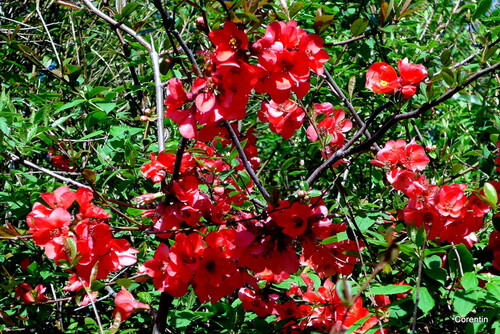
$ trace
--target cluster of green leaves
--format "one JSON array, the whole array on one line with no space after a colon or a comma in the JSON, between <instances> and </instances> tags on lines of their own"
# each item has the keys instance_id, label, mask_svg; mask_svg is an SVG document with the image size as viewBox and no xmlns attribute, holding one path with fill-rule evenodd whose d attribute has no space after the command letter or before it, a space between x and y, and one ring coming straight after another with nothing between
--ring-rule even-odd
<instances>
[{"instance_id":1,"label":"cluster of green leaves","mask_svg":"<svg viewBox=\"0 0 500 334\"><path fill-rule=\"evenodd\" d=\"M78 308L62 290L69 275L45 258L40 250L27 240L18 237L28 230L24 219L41 193L54 190L62 182L40 171L11 160L10 152L43 168L52 170L50 154L66 154L76 170L58 174L82 182L91 180L97 190L116 200L128 202L135 196L155 191L155 187L143 179L138 169L158 147L155 130L153 73L147 52L134 40L99 20L77 4L52 2L44 4L39 13L33 1L24 0L0 4L0 162L0 262L1 266L0 329L13 328L40 331L48 328L65 333L96 332L98 328L92 307ZM395 102L375 118L369 130L374 131L392 114L409 111L439 96L485 66L499 61L498 47L493 43L498 39L500 10L490 1L464 4L422 1L288 1L288 8L272 1L198 2L176 0L168 3L166 9L174 18L173 25L192 50L206 49L209 43L204 32L196 27L195 18L204 14L211 29L217 29L227 16L247 27L251 39L263 32L262 26L274 20L296 19L302 28L322 35L331 58L326 66L362 119L366 120L376 108L389 100L388 96L377 96L364 88L364 74L371 63L385 61L395 66L398 60L408 56L411 62L426 64L431 82L421 85L418 95L405 103ZM480 240L470 251L462 246L429 244L422 254L423 239L421 231L408 230L402 222L390 221L387 213L404 208L407 199L388 187L381 170L370 165L371 153L351 157L350 163L327 173L313 188L330 190L325 200L331 211L357 224L365 239L364 259L376 263L389 246L385 237L393 231L408 236L399 243L400 257L370 284L370 293L391 295L408 292L408 298L393 302L387 311L391 328L403 331L409 328L418 296L418 332L447 331L451 333L500 332L498 317L500 296L498 271L491 274L491 255L486 247L492 227L491 213L478 235ZM500 133L498 75L481 79L419 118L402 123L392 129L378 144L393 139L417 137L425 147L435 145L426 175L434 184L465 183L473 190L498 177L494 172L495 145ZM303 128L290 140L284 141L257 120L256 113L262 97L251 99L243 130L255 125L260 157L267 167L259 175L268 189L276 189L284 199L303 187L306 177L323 161L317 145L307 140ZM175 302L169 314L169 327L179 333L271 333L277 330L273 317L261 319L243 309L236 298L213 305L200 305L191 293ZM152 42L168 62L162 62L162 81L174 77L189 77L191 65L176 41L166 35L159 13L150 2L131 2L124 6L118 0L102 10ZM31 306L24 305L14 298L14 287L21 282L36 284L42 282L51 289L46 293L61 302ZM313 103L331 102L335 107L346 108L320 77L312 77L312 89L302 102L309 113ZM150 282L139 284L130 280L118 280L117 285L126 286L140 301L157 307L159 295ZM119 232L141 250L141 262L149 259L157 242L154 237L135 232ZM147 331L153 318L149 313L139 313L125 323L123 333ZM367 278L365 271L372 268L361 266L347 279L355 294ZM96 304L102 323L111 323L112 297ZM461 324L452 320L456 316L488 316L489 323ZM166 148L175 151L179 140L176 125L166 120L170 134ZM140 211L132 208L117 208L130 217L140 220ZM423 263L422 279L417 290L417 273L420 259ZM115 216L113 226L129 226L123 218ZM17 264L27 257L33 263L24 270ZM104 284L93 286L105 296ZM455 65L472 55L476 56L461 66ZM411 288L394 285L403 279ZM360 39L344 44L337 44L353 38ZM144 115L149 118L145 123L139 119Z\"/></svg>"}]
</instances>

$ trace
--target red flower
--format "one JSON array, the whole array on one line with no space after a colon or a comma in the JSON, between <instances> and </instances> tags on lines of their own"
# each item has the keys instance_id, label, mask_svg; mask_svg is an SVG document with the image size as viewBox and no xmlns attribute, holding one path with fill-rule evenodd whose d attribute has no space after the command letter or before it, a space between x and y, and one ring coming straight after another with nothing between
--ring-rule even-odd
<instances>
[{"instance_id":1,"label":"red flower","mask_svg":"<svg viewBox=\"0 0 500 334\"><path fill-rule=\"evenodd\" d=\"M400 74L399 78L394 68L385 62L376 63L370 66L366 75L366 87L370 90L376 93L387 93L392 94L399 90L403 94L403 98L407 99L414 95L420 82L427 76L427 72L424 66L415 64L408 63L408 59L406 58L398 61L398 67Z\"/></svg>"},{"instance_id":2,"label":"red flower","mask_svg":"<svg viewBox=\"0 0 500 334\"><path fill-rule=\"evenodd\" d=\"M259 118L262 122L269 121L270 123L270 129L274 132L280 134L285 139L289 139L302 124L305 114L304 110L301 108L294 102L290 100L287 100L283 103L279 104L273 101L269 102L263 102L259 114Z\"/></svg>"},{"instance_id":3,"label":"red flower","mask_svg":"<svg viewBox=\"0 0 500 334\"><path fill-rule=\"evenodd\" d=\"M401 86L412 85L418 85L428 74L424 65L408 63L408 58L404 58L403 60L398 60L398 69L400 74L401 80Z\"/></svg>"},{"instance_id":4,"label":"red flower","mask_svg":"<svg viewBox=\"0 0 500 334\"><path fill-rule=\"evenodd\" d=\"M441 189L437 195L437 199L436 207L440 214L445 217L448 216L455 218L459 217L467 201L467 198L463 192L463 191L467 186L464 184L455 184L453 185L444 185Z\"/></svg>"},{"instance_id":5,"label":"red flower","mask_svg":"<svg viewBox=\"0 0 500 334\"><path fill-rule=\"evenodd\" d=\"M396 89L399 85L399 79L397 74L394 68L388 64L384 62L379 62L370 66L366 75L366 88L376 93L394 93Z\"/></svg>"},{"instance_id":6,"label":"red flower","mask_svg":"<svg viewBox=\"0 0 500 334\"><path fill-rule=\"evenodd\" d=\"M168 82L165 103L166 107L165 113L165 117L169 118L179 125L179 129L182 136L189 139L194 138L196 131L196 124L195 115L196 109L193 107L182 110L178 110L184 105L193 99L192 93L186 93L180 80L176 78L171 78Z\"/></svg>"},{"instance_id":7,"label":"red flower","mask_svg":"<svg viewBox=\"0 0 500 334\"><path fill-rule=\"evenodd\" d=\"M309 126L306 132L308 140L315 141L319 139L319 135L324 136L331 135L331 139L327 144L331 146L340 147L344 144L345 138L343 133L349 131L352 127L352 123L350 120L346 120L344 111L340 109L334 110L334 115L330 117L327 117L321 121L317 124L316 128L312 125ZM333 113L333 107L332 110Z\"/></svg>"},{"instance_id":8,"label":"red flower","mask_svg":"<svg viewBox=\"0 0 500 334\"><path fill-rule=\"evenodd\" d=\"M114 300L116 307L113 313L113 318L117 319L119 322L123 322L133 314L136 310L141 309L150 309L149 305L136 301L132 294L129 291L122 287L121 291L117 293Z\"/></svg>"},{"instance_id":9,"label":"red flower","mask_svg":"<svg viewBox=\"0 0 500 334\"><path fill-rule=\"evenodd\" d=\"M19 299L23 302L27 304L31 304L36 303L43 302L47 300L47 298L44 294L46 288L41 284L39 284L33 289L31 285L27 283L22 283L15 287L15 297Z\"/></svg>"},{"instance_id":10,"label":"red flower","mask_svg":"<svg viewBox=\"0 0 500 334\"><path fill-rule=\"evenodd\" d=\"M278 226L283 227L283 233L292 237L296 237L301 235L305 232L308 227L308 218L312 215L312 211L308 205L303 204L299 202L294 202L291 206L288 201L281 201L279 207L277 207L275 212L271 213L270 215L276 222Z\"/></svg>"},{"instance_id":11,"label":"red flower","mask_svg":"<svg viewBox=\"0 0 500 334\"><path fill-rule=\"evenodd\" d=\"M29 233L33 233L33 239L36 244L40 246L44 246L45 245L56 238L60 237L64 237L68 235L69 228L72 218L68 211L62 208L56 208L48 216L44 217L39 217L35 218L34 227L30 229ZM62 240L60 243L62 244Z\"/></svg>"},{"instance_id":12,"label":"red flower","mask_svg":"<svg viewBox=\"0 0 500 334\"><path fill-rule=\"evenodd\" d=\"M76 197L76 194L70 190L69 186L62 186L58 188L52 193L44 193L40 195L49 206L53 208L59 208L68 209L73 204Z\"/></svg>"},{"instance_id":13,"label":"red flower","mask_svg":"<svg viewBox=\"0 0 500 334\"><path fill-rule=\"evenodd\" d=\"M237 51L242 50L246 50L248 47L248 38L245 32L237 28L236 24L230 21L226 21L224 25L223 29L215 30L210 32L209 37L212 42L216 47L216 51L215 54L218 61L222 62L226 61L230 59L234 56Z\"/></svg>"}]
</instances>

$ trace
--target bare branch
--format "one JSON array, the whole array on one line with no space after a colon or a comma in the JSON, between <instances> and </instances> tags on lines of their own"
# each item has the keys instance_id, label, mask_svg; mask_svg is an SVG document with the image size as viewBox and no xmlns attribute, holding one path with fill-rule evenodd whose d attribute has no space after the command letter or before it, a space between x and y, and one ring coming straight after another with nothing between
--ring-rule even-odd
<instances>
[{"instance_id":1,"label":"bare branch","mask_svg":"<svg viewBox=\"0 0 500 334\"><path fill-rule=\"evenodd\" d=\"M118 22L94 6L90 0L82 0L89 11L95 14L110 24L114 27L123 31L132 37L147 50L150 56L153 68L154 76L156 99L157 125L158 148L159 152L163 151L165 139L164 130L163 85L160 74L159 65L159 57L152 43L150 44L135 31L131 28L122 23Z\"/></svg>"},{"instance_id":2,"label":"bare branch","mask_svg":"<svg viewBox=\"0 0 500 334\"><path fill-rule=\"evenodd\" d=\"M72 179L67 178L57 173L37 165L18 156L10 152L0 152L0 154L10 161L19 163L28 167L33 168L53 177L65 183L74 185L78 187L82 187L91 189L92 188Z\"/></svg>"},{"instance_id":3,"label":"bare branch","mask_svg":"<svg viewBox=\"0 0 500 334\"><path fill-rule=\"evenodd\" d=\"M266 189L263 186L261 182L253 170L249 162L238 138L236 134L228 121L222 122L228 131L229 135L239 154L240 159L241 159L244 166L250 177L266 200L268 201L270 200L270 196Z\"/></svg>"}]
</instances>

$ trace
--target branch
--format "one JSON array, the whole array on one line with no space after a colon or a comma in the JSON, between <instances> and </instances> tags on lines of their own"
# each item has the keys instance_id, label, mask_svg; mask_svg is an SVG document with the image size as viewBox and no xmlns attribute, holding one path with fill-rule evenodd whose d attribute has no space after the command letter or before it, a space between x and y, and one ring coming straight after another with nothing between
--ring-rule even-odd
<instances>
[{"instance_id":1,"label":"branch","mask_svg":"<svg viewBox=\"0 0 500 334\"><path fill-rule=\"evenodd\" d=\"M419 108L408 113L395 115L389 118L386 122L373 136L362 143L349 149L346 149L347 144L332 155L332 156L321 165L308 177L307 181L310 187L318 180L320 176L336 162L351 155L368 150L370 146L383 136L389 129L402 120L418 117L435 106L449 99L457 93L472 83L485 75L500 69L500 62L480 71L471 76L461 84L445 93L436 99L425 103Z\"/></svg>"},{"instance_id":2,"label":"branch","mask_svg":"<svg viewBox=\"0 0 500 334\"><path fill-rule=\"evenodd\" d=\"M222 121L227 130L231 139L237 150L244 166L250 177L266 200L268 201L270 200L270 196L266 189L264 188L259 179L253 170L248 160L239 140L236 134L228 121Z\"/></svg>"},{"instance_id":3,"label":"branch","mask_svg":"<svg viewBox=\"0 0 500 334\"><path fill-rule=\"evenodd\" d=\"M8 152L0 152L0 155L13 162L16 162L28 167L33 168L53 177L65 183L71 184L80 187L92 189L90 187L72 179L67 178L63 176L52 171L37 165L18 156L12 153L7 151Z\"/></svg>"},{"instance_id":4,"label":"branch","mask_svg":"<svg viewBox=\"0 0 500 334\"><path fill-rule=\"evenodd\" d=\"M324 71L326 80L335 92L337 96L348 108L352 117L354 118L359 127L364 129L363 132L367 138L371 138L371 135L367 129L363 121L362 121L352 105L343 92L337 84L333 79L327 69L325 67ZM380 149L377 144L376 148L379 150Z\"/></svg>"},{"instance_id":5,"label":"branch","mask_svg":"<svg viewBox=\"0 0 500 334\"><path fill-rule=\"evenodd\" d=\"M105 21L112 25L113 27L123 31L132 37L147 50L150 56L153 68L154 76L156 99L157 125L158 148L159 152L164 151L164 143L165 139L164 130L163 85L160 74L159 67L159 58L158 54L154 48L154 45L149 43L134 30L121 22L118 22L95 7L90 0L82 0L89 11L95 14Z\"/></svg>"},{"instance_id":6,"label":"branch","mask_svg":"<svg viewBox=\"0 0 500 334\"><path fill-rule=\"evenodd\" d=\"M176 154L176 158L173 171L171 182L177 180L180 174L180 170L184 153L186 147L189 140L182 136L180 144L179 142L179 147Z\"/></svg>"},{"instance_id":7,"label":"branch","mask_svg":"<svg viewBox=\"0 0 500 334\"><path fill-rule=\"evenodd\" d=\"M324 47L337 46L349 44L356 41L360 40L368 36L364 34L350 39L338 42L326 43L324 43Z\"/></svg>"}]
</instances>

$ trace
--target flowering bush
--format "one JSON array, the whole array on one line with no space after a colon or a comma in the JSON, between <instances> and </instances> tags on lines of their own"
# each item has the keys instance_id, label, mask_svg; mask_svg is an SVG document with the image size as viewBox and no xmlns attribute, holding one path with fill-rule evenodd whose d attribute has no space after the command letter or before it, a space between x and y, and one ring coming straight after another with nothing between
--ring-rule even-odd
<instances>
[{"instance_id":1,"label":"flowering bush","mask_svg":"<svg viewBox=\"0 0 500 334\"><path fill-rule=\"evenodd\" d=\"M497 69L497 8L487 1L453 9L454 19L441 24L434 16L449 12L444 3L429 9L410 2L377 4L258 2L171 3L166 8L160 1L116 3L116 9L84 0L78 3L59 1L29 15L31 3L6 12L13 17L0 33L8 32L0 49L2 97L0 101L0 141L5 149L0 158L6 161L0 194L4 225L0 229L5 297L0 298L1 331L204 333L432 333L439 330L454 333L499 332L500 233L498 216L499 116L494 111L499 97L494 87ZM42 19L45 14L72 33L66 35ZM41 38L32 48L25 29ZM117 37L94 44L95 39L113 34ZM464 33L464 25L475 27ZM397 61L398 70L388 64Z\"/></svg>"}]
</instances>

